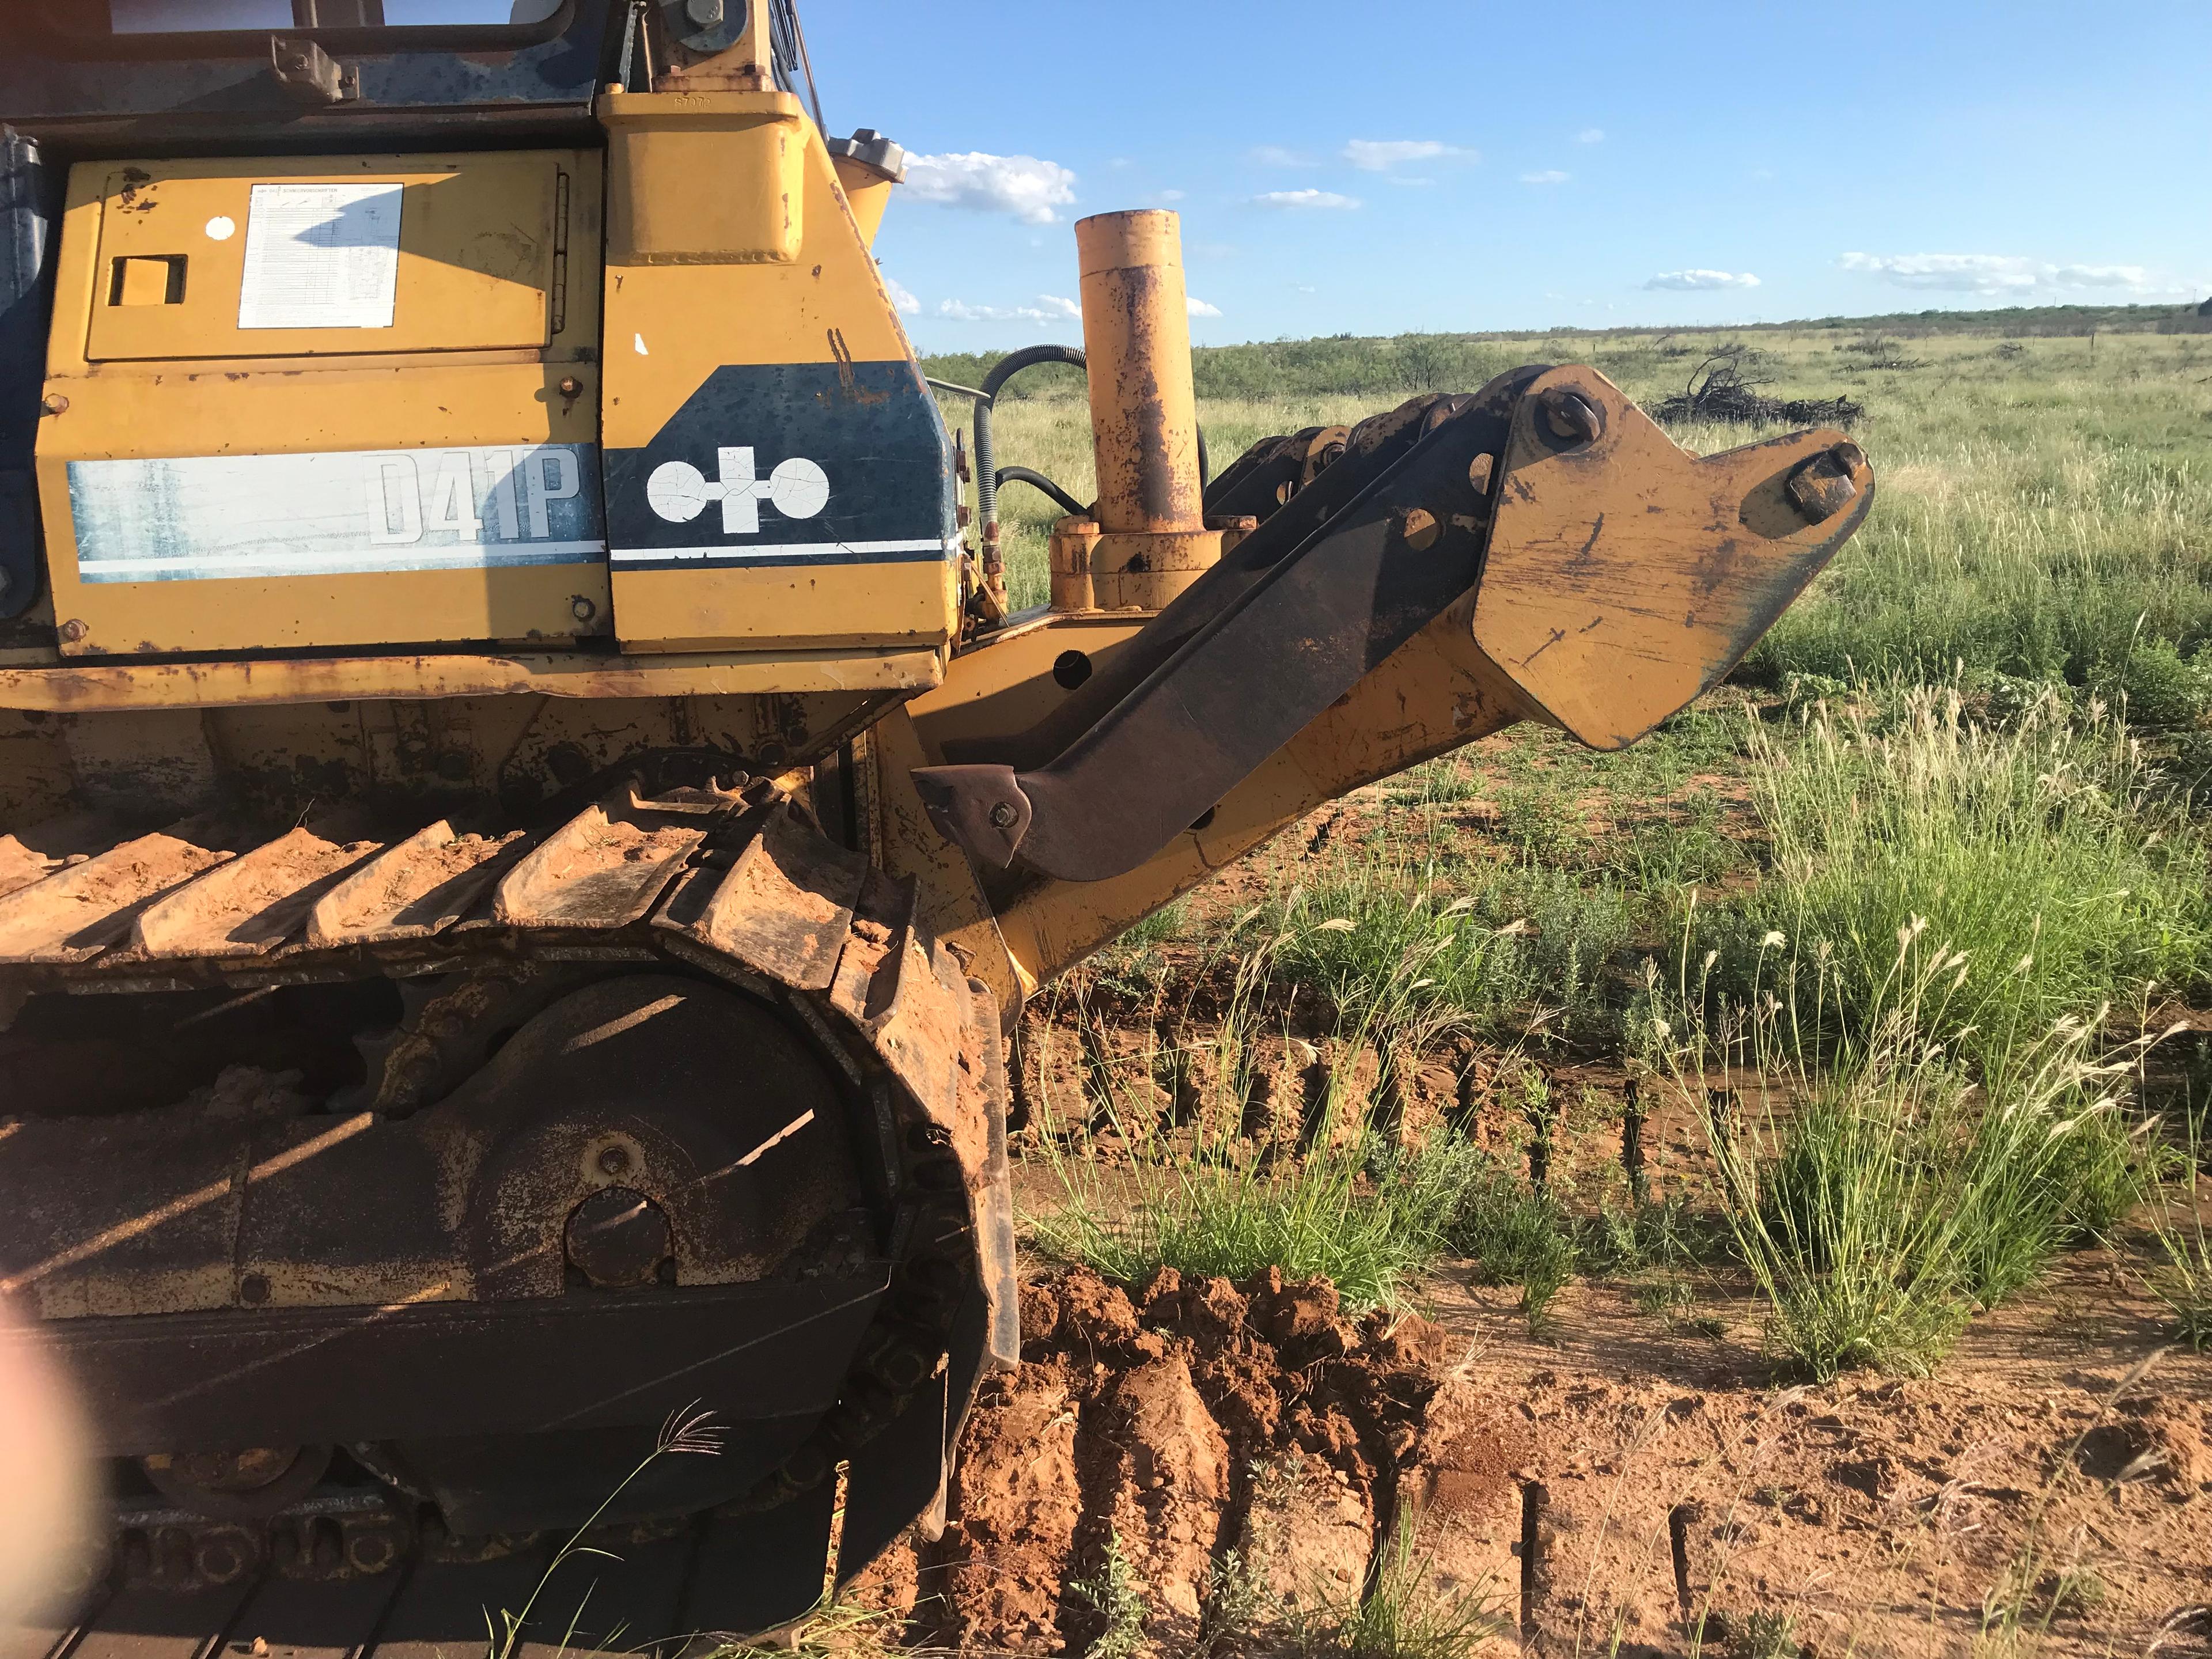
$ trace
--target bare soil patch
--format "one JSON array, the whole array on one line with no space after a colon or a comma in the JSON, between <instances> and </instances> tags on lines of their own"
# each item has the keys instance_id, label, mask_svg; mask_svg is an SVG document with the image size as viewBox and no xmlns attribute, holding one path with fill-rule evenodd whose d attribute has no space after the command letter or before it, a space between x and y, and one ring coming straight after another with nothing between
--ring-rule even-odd
<instances>
[{"instance_id":1,"label":"bare soil patch","mask_svg":"<svg viewBox=\"0 0 2212 1659\"><path fill-rule=\"evenodd\" d=\"M1170 1271L1131 1291L1078 1268L1028 1285L1022 1369L987 1383L967 1426L942 1537L902 1541L858 1586L861 1598L900 1615L909 1638L971 1652L1085 1653L1111 1622L1096 1596L1117 1550L1140 1602L1145 1653L1289 1654L1371 1583L1401 1524L1413 1527L1423 1594L1492 1612L1496 1651L1520 1643L1552 1654L1980 1654L2016 1637L2051 1655L2202 1651L2189 1611L2212 1591L2212 1359L2160 1349L2157 1316L2110 1256L2072 1258L2045 1292L1983 1320L1934 1378L1849 1377L1820 1387L1790 1387L1759 1353L1756 1303L1717 1286L1693 1326L1642 1312L1622 1290L1581 1284L1564 1293L1539 1340L1502 1291L1477 1285L1467 1263L1444 1268L1426 1286L1427 1316L1345 1318L1328 1283L1183 1281Z\"/></svg>"}]
</instances>

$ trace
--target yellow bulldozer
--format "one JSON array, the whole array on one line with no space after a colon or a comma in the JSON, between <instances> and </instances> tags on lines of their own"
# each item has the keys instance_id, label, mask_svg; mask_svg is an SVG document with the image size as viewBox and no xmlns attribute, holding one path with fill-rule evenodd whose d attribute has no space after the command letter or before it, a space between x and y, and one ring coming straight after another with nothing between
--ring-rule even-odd
<instances>
[{"instance_id":1,"label":"yellow bulldozer","mask_svg":"<svg viewBox=\"0 0 2212 1659\"><path fill-rule=\"evenodd\" d=\"M1076 224L1084 343L1017 353L973 389L927 382L870 251L903 161L883 136L824 130L792 0L459 0L388 18L386 0L12 0L0 16L0 1276L14 1357L66 1377L105 1477L107 1521L67 1609L13 1643L28 1659L278 1630L280 1605L348 1608L343 1648L410 1652L457 1610L463 1640L542 1565L536 1541L592 1521L637 1540L595 1607L631 1633L764 1630L798 1616L911 1525L941 1525L947 1459L978 1376L1018 1358L1006 1133L1009 1035L1037 988L1322 803L1522 719L1617 748L1719 681L1862 521L1873 492L1864 454L1826 430L1693 456L1589 368L1533 367L1358 422L1277 436L1205 475L1175 215L1106 212ZM999 526L989 422L1007 377L1046 356L1085 368L1098 490L1053 528L1048 605L1011 611ZM666 1423L706 1415L720 1451L646 1458Z\"/></svg>"}]
</instances>

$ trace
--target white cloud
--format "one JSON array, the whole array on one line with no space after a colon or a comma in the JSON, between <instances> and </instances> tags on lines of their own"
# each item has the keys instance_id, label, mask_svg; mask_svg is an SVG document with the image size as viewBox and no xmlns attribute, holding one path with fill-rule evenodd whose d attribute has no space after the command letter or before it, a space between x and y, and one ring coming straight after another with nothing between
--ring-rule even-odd
<instances>
[{"instance_id":1,"label":"white cloud","mask_svg":"<svg viewBox=\"0 0 2212 1659\"><path fill-rule=\"evenodd\" d=\"M1250 198L1255 204L1286 209L1356 209L1361 206L1359 199L1335 192L1310 188L1296 190L1265 192Z\"/></svg>"},{"instance_id":2,"label":"white cloud","mask_svg":"<svg viewBox=\"0 0 2212 1659\"><path fill-rule=\"evenodd\" d=\"M1595 144L1603 142L1606 135L1602 128L1590 127L1582 130L1575 135L1576 142L1583 144Z\"/></svg>"},{"instance_id":3,"label":"white cloud","mask_svg":"<svg viewBox=\"0 0 2212 1659\"><path fill-rule=\"evenodd\" d=\"M1663 290L1711 290L1753 288L1759 285L1759 278L1749 272L1736 272L1700 268L1657 273L1642 285L1645 289Z\"/></svg>"},{"instance_id":4,"label":"white cloud","mask_svg":"<svg viewBox=\"0 0 2212 1659\"><path fill-rule=\"evenodd\" d=\"M1218 307L1191 295L1187 295L1187 305L1189 316L1193 318L1219 318L1224 314Z\"/></svg>"},{"instance_id":5,"label":"white cloud","mask_svg":"<svg viewBox=\"0 0 2212 1659\"><path fill-rule=\"evenodd\" d=\"M1571 175L1564 170L1548 169L1521 174L1521 182L1533 185L1550 185L1562 184L1570 180Z\"/></svg>"},{"instance_id":6,"label":"white cloud","mask_svg":"<svg viewBox=\"0 0 2212 1659\"><path fill-rule=\"evenodd\" d=\"M2097 265L2069 264L2057 267L2052 277L2054 285L2063 288L2092 288L2115 287L2134 289L2148 287L2148 275L2143 267L2130 265Z\"/></svg>"},{"instance_id":7,"label":"white cloud","mask_svg":"<svg viewBox=\"0 0 2212 1659\"><path fill-rule=\"evenodd\" d=\"M1158 199L1169 203L1178 202L1185 198L1187 192L1182 190L1170 188L1157 192Z\"/></svg>"},{"instance_id":8,"label":"white cloud","mask_svg":"<svg viewBox=\"0 0 2212 1659\"><path fill-rule=\"evenodd\" d=\"M1383 172L1398 164L1446 158L1480 160L1478 152L1430 139L1381 141L1358 139L1349 141L1341 152L1342 158L1357 168L1372 172Z\"/></svg>"},{"instance_id":9,"label":"white cloud","mask_svg":"<svg viewBox=\"0 0 2212 1659\"><path fill-rule=\"evenodd\" d=\"M2057 264L2020 256L1934 253L1887 255L1847 252L1838 262L1844 269L1872 275L1888 283L1911 289L1991 295L2022 294L2039 289L2112 289L2140 293L2151 288L2148 273L2142 266L2114 264Z\"/></svg>"},{"instance_id":10,"label":"white cloud","mask_svg":"<svg viewBox=\"0 0 2212 1659\"><path fill-rule=\"evenodd\" d=\"M1249 153L1250 160L1261 166L1284 167L1311 166L1313 162L1310 157L1283 146L1268 144L1254 147Z\"/></svg>"},{"instance_id":11,"label":"white cloud","mask_svg":"<svg viewBox=\"0 0 2212 1659\"><path fill-rule=\"evenodd\" d=\"M892 301L896 311L903 314L918 314L921 308L919 300L905 287L886 273L879 273L888 296Z\"/></svg>"},{"instance_id":12,"label":"white cloud","mask_svg":"<svg viewBox=\"0 0 2212 1659\"><path fill-rule=\"evenodd\" d=\"M914 198L936 204L1011 214L1025 223L1043 224L1057 221L1054 208L1074 203L1075 173L1056 163L1029 155L1001 156L979 152L908 156L905 188Z\"/></svg>"},{"instance_id":13,"label":"white cloud","mask_svg":"<svg viewBox=\"0 0 2212 1659\"><path fill-rule=\"evenodd\" d=\"M939 302L937 315L950 320L967 322L1024 322L1042 324L1081 319L1080 307L1076 301L1060 296L1041 294L1034 305L1018 307L976 305L950 299Z\"/></svg>"}]
</instances>

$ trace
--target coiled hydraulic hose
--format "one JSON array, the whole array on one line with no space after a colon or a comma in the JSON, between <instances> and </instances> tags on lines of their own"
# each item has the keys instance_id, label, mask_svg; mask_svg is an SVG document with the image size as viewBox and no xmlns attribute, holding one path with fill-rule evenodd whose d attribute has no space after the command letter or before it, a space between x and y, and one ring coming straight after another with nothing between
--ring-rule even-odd
<instances>
[{"instance_id":1,"label":"coiled hydraulic hose","mask_svg":"<svg viewBox=\"0 0 2212 1659\"><path fill-rule=\"evenodd\" d=\"M1043 475L1024 466L996 467L992 422L995 398L1014 374L1040 363L1058 362L1088 370L1085 353L1078 347L1041 343L1010 353L991 367L976 389L934 380L928 383L974 399L975 465L977 495L976 520L986 536L997 522L997 494L1002 483L1014 481L1030 483L1048 495L1068 514L1080 515L1088 511L1064 489ZM1202 428L1197 433L1200 483L1203 490L1210 471Z\"/></svg>"},{"instance_id":2,"label":"coiled hydraulic hose","mask_svg":"<svg viewBox=\"0 0 2212 1659\"><path fill-rule=\"evenodd\" d=\"M998 485L992 429L993 406L997 394L1017 373L1041 363L1057 362L1086 369L1085 356L1079 348L1052 344L1041 344L1018 349L1000 359L984 374L975 412L975 438L978 518L986 535L997 521L996 502Z\"/></svg>"}]
</instances>

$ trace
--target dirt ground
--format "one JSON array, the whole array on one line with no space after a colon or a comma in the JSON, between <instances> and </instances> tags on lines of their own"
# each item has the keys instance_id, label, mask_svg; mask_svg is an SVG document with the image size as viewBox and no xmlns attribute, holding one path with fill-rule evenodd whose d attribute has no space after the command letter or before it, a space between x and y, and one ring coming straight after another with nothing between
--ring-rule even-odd
<instances>
[{"instance_id":1,"label":"dirt ground","mask_svg":"<svg viewBox=\"0 0 2212 1659\"><path fill-rule=\"evenodd\" d=\"M1084 1653L1105 1637L1120 1652L1259 1654L1292 1652L1395 1559L1418 1603L1488 1620L1492 1650L1518 1644L1550 1654L1926 1655L2212 1653L2212 1361L2161 1346L2157 1319L2112 1258L2075 1256L2042 1294L1979 1322L1933 1379L1856 1376L1819 1387L1782 1386L1759 1351L1757 1304L1724 1291L1699 1298L1697 1324L1671 1324L1607 1285L1571 1286L1536 1340L1506 1291L1474 1285L1469 1264L1447 1265L1425 1287L1427 1317L1342 1319L1328 1285L1157 1279L1129 1294L1082 1270L1040 1278L1029 1287L1021 1371L988 1382L969 1424L943 1536L901 1543L861 1583L864 1599L907 1617L909 1638L973 1652Z\"/></svg>"}]
</instances>

